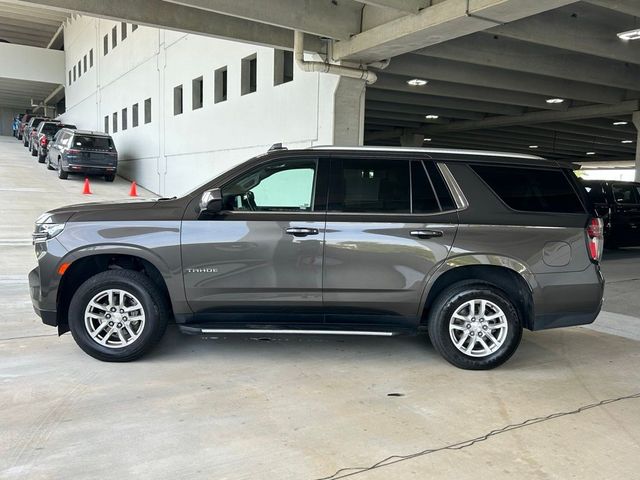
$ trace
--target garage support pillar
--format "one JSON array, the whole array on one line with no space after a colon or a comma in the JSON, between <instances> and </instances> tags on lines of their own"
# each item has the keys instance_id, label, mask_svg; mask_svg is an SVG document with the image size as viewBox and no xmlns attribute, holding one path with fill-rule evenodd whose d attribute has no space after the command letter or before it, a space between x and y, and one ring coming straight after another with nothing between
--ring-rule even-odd
<instances>
[{"instance_id":1,"label":"garage support pillar","mask_svg":"<svg viewBox=\"0 0 640 480\"><path fill-rule=\"evenodd\" d=\"M404 132L400 137L400 142L401 146L406 147L422 147L424 142L424 134L414 133L408 132Z\"/></svg>"},{"instance_id":2,"label":"garage support pillar","mask_svg":"<svg viewBox=\"0 0 640 480\"><path fill-rule=\"evenodd\" d=\"M333 120L333 144L343 146L359 146L363 144L364 136L365 81L346 77L340 77L334 93Z\"/></svg>"},{"instance_id":3,"label":"garage support pillar","mask_svg":"<svg viewBox=\"0 0 640 480\"><path fill-rule=\"evenodd\" d=\"M640 144L639 146L640 140L640 111L635 111L632 116L632 119L637 131L636 145L635 160L635 181L640 183Z\"/></svg>"}]
</instances>

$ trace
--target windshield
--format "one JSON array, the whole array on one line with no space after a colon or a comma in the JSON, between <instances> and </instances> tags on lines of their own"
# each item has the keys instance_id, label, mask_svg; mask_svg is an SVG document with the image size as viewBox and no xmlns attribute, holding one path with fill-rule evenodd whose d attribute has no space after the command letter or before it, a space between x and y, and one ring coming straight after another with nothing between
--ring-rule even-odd
<instances>
[{"instance_id":1,"label":"windshield","mask_svg":"<svg viewBox=\"0 0 640 480\"><path fill-rule=\"evenodd\" d=\"M111 138L107 137L98 136L80 135L75 135L73 142L73 146L86 149L101 150L111 150L114 148L113 143Z\"/></svg>"}]
</instances>

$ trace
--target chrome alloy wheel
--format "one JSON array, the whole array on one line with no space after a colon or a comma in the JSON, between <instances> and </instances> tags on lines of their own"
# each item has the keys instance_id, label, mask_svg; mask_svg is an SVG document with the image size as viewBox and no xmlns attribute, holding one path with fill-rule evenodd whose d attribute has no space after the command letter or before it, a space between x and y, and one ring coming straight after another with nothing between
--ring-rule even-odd
<instances>
[{"instance_id":1,"label":"chrome alloy wheel","mask_svg":"<svg viewBox=\"0 0 640 480\"><path fill-rule=\"evenodd\" d=\"M449 331L451 339L457 349L464 354L474 357L485 357L499 350L505 342L508 331L508 325L506 316L500 307L491 301L483 299L473 299L459 306L450 318L449 325Z\"/></svg>"},{"instance_id":2,"label":"chrome alloy wheel","mask_svg":"<svg viewBox=\"0 0 640 480\"><path fill-rule=\"evenodd\" d=\"M143 331L145 324L145 313L141 303L134 295L123 290L115 289L110 289L99 292L92 298L85 309L84 318L85 327L91 338L99 344L109 348L120 348L130 345L136 341Z\"/></svg>"}]
</instances>

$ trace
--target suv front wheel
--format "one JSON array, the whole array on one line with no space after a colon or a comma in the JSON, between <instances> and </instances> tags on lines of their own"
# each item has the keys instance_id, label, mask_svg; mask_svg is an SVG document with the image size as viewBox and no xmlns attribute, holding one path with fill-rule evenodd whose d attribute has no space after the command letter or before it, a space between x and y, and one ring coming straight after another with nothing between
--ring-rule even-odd
<instances>
[{"instance_id":1,"label":"suv front wheel","mask_svg":"<svg viewBox=\"0 0 640 480\"><path fill-rule=\"evenodd\" d=\"M70 303L68 320L70 330L75 341L85 352L93 357L103 361L122 362L135 360L151 350L164 334L168 320L168 311L167 302L160 290L148 277L139 272L130 270L110 270L91 277L78 288Z\"/></svg>"},{"instance_id":2,"label":"suv front wheel","mask_svg":"<svg viewBox=\"0 0 640 480\"><path fill-rule=\"evenodd\" d=\"M443 291L438 297L430 310L428 329L430 337L435 349L450 363L460 368L474 370L482 370L494 368L506 362L513 354L519 345L522 335L522 323L517 311L505 293L492 285L476 281L466 281L454 284Z\"/></svg>"}]
</instances>

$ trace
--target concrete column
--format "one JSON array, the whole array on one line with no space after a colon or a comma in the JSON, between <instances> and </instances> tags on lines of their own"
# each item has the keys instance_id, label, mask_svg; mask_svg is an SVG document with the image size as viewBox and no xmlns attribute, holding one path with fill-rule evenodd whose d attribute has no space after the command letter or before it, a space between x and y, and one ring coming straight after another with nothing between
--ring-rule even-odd
<instances>
[{"instance_id":1,"label":"concrete column","mask_svg":"<svg viewBox=\"0 0 640 480\"><path fill-rule=\"evenodd\" d=\"M424 143L424 138L425 138L423 134L416 133L404 132L400 138L400 142L401 146L406 147L422 147Z\"/></svg>"},{"instance_id":2,"label":"concrete column","mask_svg":"<svg viewBox=\"0 0 640 480\"><path fill-rule=\"evenodd\" d=\"M340 77L334 96L334 104L333 141L334 145L347 146L358 146L363 144L364 134L365 81L344 77Z\"/></svg>"},{"instance_id":3,"label":"concrete column","mask_svg":"<svg viewBox=\"0 0 640 480\"><path fill-rule=\"evenodd\" d=\"M640 183L640 111L637 111L632 114L632 119L637 131L636 145L635 160L635 181Z\"/></svg>"}]
</instances>

